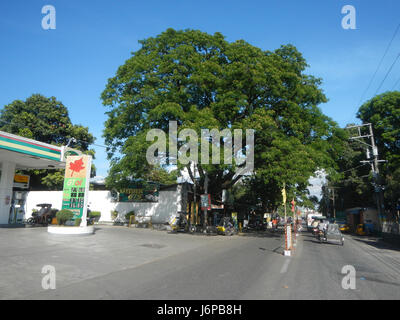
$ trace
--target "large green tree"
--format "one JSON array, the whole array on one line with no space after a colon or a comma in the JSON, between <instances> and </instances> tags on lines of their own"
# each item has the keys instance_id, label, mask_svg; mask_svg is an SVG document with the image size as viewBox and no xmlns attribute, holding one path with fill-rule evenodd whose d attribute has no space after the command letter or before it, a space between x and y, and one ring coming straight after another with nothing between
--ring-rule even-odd
<instances>
[{"instance_id":1,"label":"large green tree","mask_svg":"<svg viewBox=\"0 0 400 320\"><path fill-rule=\"evenodd\" d=\"M16 100L0 109L0 130L58 146L65 145L69 142L70 138L75 138L76 142L71 143L70 146L89 154L94 155L94 151L89 149L90 144L94 143L94 137L89 133L88 128L80 125L73 125L70 120L67 108L59 101L54 97L48 97L38 94L34 94L24 101L20 100ZM31 185L32 189L45 188L53 190L62 188L63 181L64 177L63 170L56 170L52 172L45 170L34 170L29 172L31 176ZM92 168L92 173L96 172Z\"/></svg>"},{"instance_id":2,"label":"large green tree","mask_svg":"<svg viewBox=\"0 0 400 320\"><path fill-rule=\"evenodd\" d=\"M400 203L400 92L395 91L393 92L387 92L380 95L376 96L362 105L359 110L357 116L361 119L363 123L371 123L373 128L376 144L378 148L381 159L387 160L387 163L380 165L381 173L385 187L385 204L388 209L395 210L397 203Z\"/></svg>"},{"instance_id":3,"label":"large green tree","mask_svg":"<svg viewBox=\"0 0 400 320\"><path fill-rule=\"evenodd\" d=\"M112 160L111 179L120 179L124 177L142 177L153 169L145 157L149 144L146 140L146 134L150 129L157 128L167 133L170 120L178 121L179 130L192 127L200 135L200 129L255 129L255 170L251 178L256 191L265 208L274 209L280 203L280 189L285 181L291 196L305 196L308 178L319 168L329 168L335 165L333 159L340 149L344 134L331 119L323 115L318 105L327 100L320 87L321 80L305 73L307 62L293 45L286 45L274 51L264 51L242 40L228 43L220 32L212 35L196 30L177 31L169 29L159 35L140 41L141 47L118 70L115 76L110 78L102 96L104 105L108 108L104 136L109 149L109 156ZM241 177L235 176L236 164L230 165L197 165L200 176L198 190L202 190L206 174L209 179L209 192L218 197L223 188L229 188ZM193 178L192 167L187 164L186 168Z\"/></svg>"}]
</instances>

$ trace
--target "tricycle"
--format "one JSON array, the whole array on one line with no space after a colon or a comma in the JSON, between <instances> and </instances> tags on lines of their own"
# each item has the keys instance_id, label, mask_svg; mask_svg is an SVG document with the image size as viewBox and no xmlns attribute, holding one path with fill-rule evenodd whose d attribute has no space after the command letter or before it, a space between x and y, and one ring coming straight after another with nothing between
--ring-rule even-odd
<instances>
[{"instance_id":1,"label":"tricycle","mask_svg":"<svg viewBox=\"0 0 400 320\"><path fill-rule=\"evenodd\" d=\"M327 228L323 231L321 229L318 233L317 238L318 239L320 243L327 242L325 243L332 242L337 243L342 245L343 247L344 243L344 237L339 229L339 228L338 224L328 224Z\"/></svg>"},{"instance_id":2,"label":"tricycle","mask_svg":"<svg viewBox=\"0 0 400 320\"><path fill-rule=\"evenodd\" d=\"M36 206L41 208L40 210L32 213L32 217L31 217L26 221L28 225L43 224L51 224L54 213L51 208L53 204L44 203L42 204L37 204Z\"/></svg>"}]
</instances>

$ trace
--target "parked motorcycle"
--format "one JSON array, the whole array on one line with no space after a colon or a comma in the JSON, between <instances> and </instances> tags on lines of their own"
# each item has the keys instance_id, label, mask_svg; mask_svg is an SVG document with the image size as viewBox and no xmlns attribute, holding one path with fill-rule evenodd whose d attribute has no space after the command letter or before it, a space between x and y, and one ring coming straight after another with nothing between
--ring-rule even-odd
<instances>
[{"instance_id":1,"label":"parked motorcycle","mask_svg":"<svg viewBox=\"0 0 400 320\"><path fill-rule=\"evenodd\" d=\"M44 204L39 204L36 206L42 208L38 211L34 212L32 212L32 216L25 222L29 225L42 224L51 224L52 220L55 215L51 208L53 204L42 203Z\"/></svg>"},{"instance_id":2,"label":"parked motorcycle","mask_svg":"<svg viewBox=\"0 0 400 320\"><path fill-rule=\"evenodd\" d=\"M187 219L185 214L182 212L178 212L177 214L171 217L169 223L171 227L173 232L181 231L185 232L189 231L189 229L191 229L190 231L192 231L192 228L190 228L189 227L189 223Z\"/></svg>"},{"instance_id":3,"label":"parked motorcycle","mask_svg":"<svg viewBox=\"0 0 400 320\"><path fill-rule=\"evenodd\" d=\"M219 234L228 235L230 236L235 234L236 232L236 228L235 228L233 223L229 217L225 217L221 219L220 223L217 227L217 233Z\"/></svg>"}]
</instances>

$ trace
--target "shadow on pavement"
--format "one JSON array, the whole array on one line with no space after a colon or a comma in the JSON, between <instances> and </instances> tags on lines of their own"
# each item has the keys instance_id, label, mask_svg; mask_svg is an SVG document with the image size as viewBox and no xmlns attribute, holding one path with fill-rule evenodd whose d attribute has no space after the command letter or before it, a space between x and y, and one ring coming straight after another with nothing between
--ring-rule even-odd
<instances>
[{"instance_id":1,"label":"shadow on pavement","mask_svg":"<svg viewBox=\"0 0 400 320\"><path fill-rule=\"evenodd\" d=\"M384 249L388 250L399 251L400 253L400 247L393 244L387 242L380 238L376 238L370 239L372 238L364 238L366 239L360 238L352 237L353 240L372 246L378 249Z\"/></svg>"},{"instance_id":2,"label":"shadow on pavement","mask_svg":"<svg viewBox=\"0 0 400 320\"><path fill-rule=\"evenodd\" d=\"M240 234L241 237L248 237L267 238L282 238L280 237L284 234L283 230L279 230L274 232L268 231L251 231Z\"/></svg>"},{"instance_id":3,"label":"shadow on pavement","mask_svg":"<svg viewBox=\"0 0 400 320\"><path fill-rule=\"evenodd\" d=\"M7 229L25 228L25 225L21 224L11 225L7 224L3 224L5 225L0 225L0 228Z\"/></svg>"}]
</instances>

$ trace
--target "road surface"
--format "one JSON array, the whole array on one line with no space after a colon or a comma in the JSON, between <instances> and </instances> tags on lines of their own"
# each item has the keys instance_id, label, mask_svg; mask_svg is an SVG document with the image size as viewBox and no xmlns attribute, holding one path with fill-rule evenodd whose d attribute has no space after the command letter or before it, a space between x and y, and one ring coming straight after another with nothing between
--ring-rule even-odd
<instances>
[{"instance_id":1,"label":"road surface","mask_svg":"<svg viewBox=\"0 0 400 320\"><path fill-rule=\"evenodd\" d=\"M282 255L283 237L278 233L253 234L245 236L221 237L196 236L185 234L168 234L163 231L136 230L119 227L105 227L89 239L77 238L68 241L63 238L51 238L43 231L10 230L6 232L27 232L38 239L38 247L28 255L23 252L5 254L4 247L0 252L2 268L8 266L8 271L2 270L3 276L0 282L0 298L7 299L126 299L285 299L400 299L400 251L369 238L356 238L346 235L344 246L332 244L320 244L307 231L299 235L295 254L289 258ZM40 286L42 276L38 270L39 265L52 263L57 269L57 286L55 290L43 290ZM355 289L344 289L342 285L343 277L342 268L347 265L353 266L356 272ZM90 245L83 250L79 244L83 240ZM14 275L10 270L15 266L20 272Z\"/></svg>"}]
</instances>

